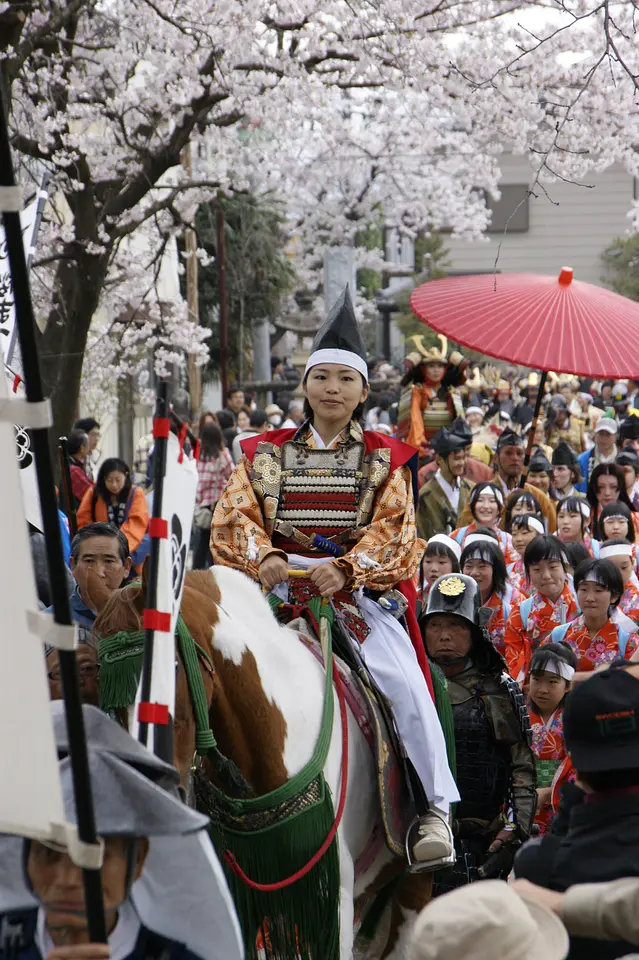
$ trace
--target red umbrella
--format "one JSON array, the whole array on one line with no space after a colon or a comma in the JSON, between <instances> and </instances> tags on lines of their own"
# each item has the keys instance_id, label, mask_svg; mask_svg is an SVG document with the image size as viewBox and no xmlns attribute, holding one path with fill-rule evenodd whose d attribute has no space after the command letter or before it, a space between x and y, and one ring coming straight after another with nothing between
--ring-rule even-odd
<instances>
[{"instance_id":1,"label":"red umbrella","mask_svg":"<svg viewBox=\"0 0 639 960\"><path fill-rule=\"evenodd\" d=\"M410 306L417 316L429 326L460 344L497 358L536 369L576 374L597 378L639 378L639 304L603 288L573 279L572 268L563 267L558 278L531 274L497 274L468 276L430 281L414 290L410 299Z\"/></svg>"},{"instance_id":2,"label":"red umbrella","mask_svg":"<svg viewBox=\"0 0 639 960\"><path fill-rule=\"evenodd\" d=\"M475 275L431 281L415 289L410 298L410 305L415 314L430 327L462 345L497 358L543 371L536 400L522 480L525 481L548 370L592 377L639 378L639 304L603 288L573 280L572 268L563 266L558 278L531 274L497 274Z\"/></svg>"}]
</instances>

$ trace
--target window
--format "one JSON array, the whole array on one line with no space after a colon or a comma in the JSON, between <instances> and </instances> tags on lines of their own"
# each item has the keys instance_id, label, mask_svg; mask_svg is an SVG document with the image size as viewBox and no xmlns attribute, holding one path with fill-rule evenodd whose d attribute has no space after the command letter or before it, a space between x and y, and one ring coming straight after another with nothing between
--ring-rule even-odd
<instances>
[{"instance_id":1,"label":"window","mask_svg":"<svg viewBox=\"0 0 639 960\"><path fill-rule=\"evenodd\" d=\"M487 195L486 200L486 206L492 213L491 221L487 229L489 234L503 233L506 228L508 233L529 231L529 188L527 184L515 184L513 185L500 185L501 199L497 201L493 200Z\"/></svg>"}]
</instances>

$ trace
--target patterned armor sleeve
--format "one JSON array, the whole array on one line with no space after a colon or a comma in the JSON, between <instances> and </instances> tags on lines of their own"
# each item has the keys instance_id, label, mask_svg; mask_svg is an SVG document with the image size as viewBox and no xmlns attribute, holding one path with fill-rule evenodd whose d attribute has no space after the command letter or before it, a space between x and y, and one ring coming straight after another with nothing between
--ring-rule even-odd
<instances>
[{"instance_id":1,"label":"patterned armor sleeve","mask_svg":"<svg viewBox=\"0 0 639 960\"><path fill-rule=\"evenodd\" d=\"M358 544L336 563L348 574L346 589L352 590L362 586L384 591L402 581L412 578L418 567L427 544L416 536L414 503L411 491L411 475L408 466L403 466L394 470L376 494L372 518Z\"/></svg>"},{"instance_id":2,"label":"patterned armor sleeve","mask_svg":"<svg viewBox=\"0 0 639 960\"><path fill-rule=\"evenodd\" d=\"M266 556L274 553L286 559L286 554L273 546L265 530L262 510L250 480L248 469L248 461L243 457L236 466L221 497L217 503L213 517L211 529L210 547L214 562L241 570L257 581L259 565Z\"/></svg>"}]
</instances>

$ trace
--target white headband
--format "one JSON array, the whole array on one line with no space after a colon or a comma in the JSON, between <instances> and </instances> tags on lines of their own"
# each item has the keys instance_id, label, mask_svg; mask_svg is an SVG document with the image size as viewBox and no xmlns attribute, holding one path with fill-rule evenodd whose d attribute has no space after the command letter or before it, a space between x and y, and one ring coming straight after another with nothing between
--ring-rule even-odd
<instances>
[{"instance_id":1,"label":"white headband","mask_svg":"<svg viewBox=\"0 0 639 960\"><path fill-rule=\"evenodd\" d=\"M484 412L480 407L476 406L469 406L466 410L466 414L477 413L481 414L483 416L485 415Z\"/></svg>"},{"instance_id":2,"label":"white headband","mask_svg":"<svg viewBox=\"0 0 639 960\"><path fill-rule=\"evenodd\" d=\"M476 499L478 499L486 493L492 494L498 505L503 506L504 501L503 496L499 488L490 485L490 489L488 488L483 489Z\"/></svg>"},{"instance_id":3,"label":"white headband","mask_svg":"<svg viewBox=\"0 0 639 960\"><path fill-rule=\"evenodd\" d=\"M628 522L628 518L626 517L622 514L610 514L601 520L604 524L606 520L613 519L622 519L627 522Z\"/></svg>"},{"instance_id":4,"label":"white headband","mask_svg":"<svg viewBox=\"0 0 639 960\"><path fill-rule=\"evenodd\" d=\"M433 543L440 543L447 547L455 556L458 561L460 560L462 550L460 544L454 539L443 534L436 534L427 541L427 546Z\"/></svg>"},{"instance_id":5,"label":"white headband","mask_svg":"<svg viewBox=\"0 0 639 960\"><path fill-rule=\"evenodd\" d=\"M582 582L593 582L604 588L604 589L608 589L602 580L595 570L592 570L584 577Z\"/></svg>"},{"instance_id":6,"label":"white headband","mask_svg":"<svg viewBox=\"0 0 639 960\"><path fill-rule=\"evenodd\" d=\"M633 557L633 549L631 544L617 544L619 545L601 546L599 553L599 559L607 559L614 556L622 556Z\"/></svg>"},{"instance_id":7,"label":"white headband","mask_svg":"<svg viewBox=\"0 0 639 960\"><path fill-rule=\"evenodd\" d=\"M464 549L474 543L485 542L493 544L496 547L500 547L500 543L492 537L486 534L477 534L473 533L473 534L468 535L464 542Z\"/></svg>"},{"instance_id":8,"label":"white headband","mask_svg":"<svg viewBox=\"0 0 639 960\"><path fill-rule=\"evenodd\" d=\"M550 662L544 665L542 670L539 672L551 673L559 676L569 682L572 680L575 674L575 669L567 663L561 661L554 663Z\"/></svg>"},{"instance_id":9,"label":"white headband","mask_svg":"<svg viewBox=\"0 0 639 960\"><path fill-rule=\"evenodd\" d=\"M573 498L578 500L579 511L585 519L590 519L591 515L591 510L588 502L581 498ZM557 513L569 512L565 505Z\"/></svg>"},{"instance_id":10,"label":"white headband","mask_svg":"<svg viewBox=\"0 0 639 960\"><path fill-rule=\"evenodd\" d=\"M539 533L543 535L545 533L545 529L542 523L536 517L530 516L527 518L529 527L531 527Z\"/></svg>"},{"instance_id":11,"label":"white headband","mask_svg":"<svg viewBox=\"0 0 639 960\"><path fill-rule=\"evenodd\" d=\"M365 360L357 354L346 350L329 348L318 350L311 354L307 362L304 376L306 376L312 367L316 366L323 363L332 364L338 364L352 368L361 374L367 383L369 377L367 364Z\"/></svg>"}]
</instances>

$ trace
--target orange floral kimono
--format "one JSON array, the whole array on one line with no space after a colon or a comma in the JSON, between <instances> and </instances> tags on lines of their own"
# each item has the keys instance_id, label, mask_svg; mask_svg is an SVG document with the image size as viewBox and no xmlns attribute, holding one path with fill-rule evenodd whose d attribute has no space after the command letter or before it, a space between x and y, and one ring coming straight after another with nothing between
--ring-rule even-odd
<instances>
[{"instance_id":1,"label":"orange floral kimono","mask_svg":"<svg viewBox=\"0 0 639 960\"><path fill-rule=\"evenodd\" d=\"M565 627L556 627L551 634L552 641L563 641L569 644L578 658L577 671L587 672L621 657L629 661L639 645L639 637L636 632L628 633L609 619L595 637L591 638L585 625L583 615L580 615Z\"/></svg>"},{"instance_id":2,"label":"orange floral kimono","mask_svg":"<svg viewBox=\"0 0 639 960\"><path fill-rule=\"evenodd\" d=\"M522 614L522 602L513 604L505 629L505 656L510 675L522 685L528 674L533 652L543 643L547 641L552 630L557 626L568 623L579 614L579 608L570 586L567 582L558 600L554 603L538 592L526 600ZM524 616L526 621L525 626L523 622Z\"/></svg>"},{"instance_id":3,"label":"orange floral kimono","mask_svg":"<svg viewBox=\"0 0 639 960\"><path fill-rule=\"evenodd\" d=\"M494 591L486 603L481 606L481 611L491 611L488 621L485 623L492 643L498 652L505 658L505 626L510 614L512 605L519 602L523 599L516 589L511 588L508 584L505 596L501 597Z\"/></svg>"},{"instance_id":4,"label":"orange floral kimono","mask_svg":"<svg viewBox=\"0 0 639 960\"><path fill-rule=\"evenodd\" d=\"M639 624L639 588L633 576L629 581L626 586L618 607L626 616L637 624Z\"/></svg>"},{"instance_id":5,"label":"orange floral kimono","mask_svg":"<svg viewBox=\"0 0 639 960\"><path fill-rule=\"evenodd\" d=\"M539 835L545 834L556 811L559 799L559 789L565 783L575 778L574 770L566 753L563 730L563 705L560 705L546 723L533 709L529 709L532 738L532 748L536 759L537 787L551 787L551 801L545 804L535 817L534 822L539 828Z\"/></svg>"}]
</instances>

